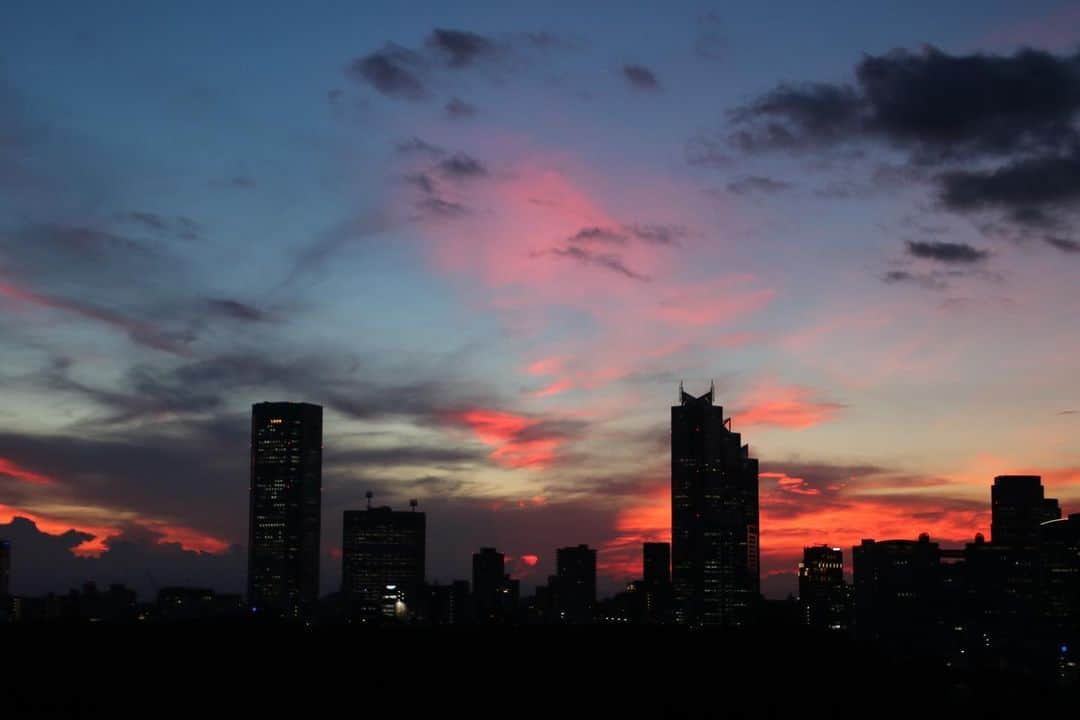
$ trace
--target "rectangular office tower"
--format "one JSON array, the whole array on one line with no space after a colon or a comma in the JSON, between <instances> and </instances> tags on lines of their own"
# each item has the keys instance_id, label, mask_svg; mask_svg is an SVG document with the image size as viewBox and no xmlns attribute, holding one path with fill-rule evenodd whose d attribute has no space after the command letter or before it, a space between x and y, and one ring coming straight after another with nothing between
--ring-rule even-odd
<instances>
[{"instance_id":1,"label":"rectangular office tower","mask_svg":"<svg viewBox=\"0 0 1080 720\"><path fill-rule=\"evenodd\" d=\"M672 573L674 622L696 626L715 625L736 626L750 623L759 595L759 547L758 460L749 456L749 447L741 444L741 434L732 431L721 407L713 405L713 389L698 398L685 393L680 384L680 404L671 408Z\"/></svg>"},{"instance_id":2,"label":"rectangular office tower","mask_svg":"<svg viewBox=\"0 0 1080 720\"><path fill-rule=\"evenodd\" d=\"M561 621L573 624L584 624L593 622L596 603L596 586L597 582L596 567L597 551L584 544L574 547L558 548L557 556L556 608Z\"/></svg>"},{"instance_id":3,"label":"rectangular office tower","mask_svg":"<svg viewBox=\"0 0 1080 720\"><path fill-rule=\"evenodd\" d=\"M843 573L843 556L841 548L823 545L804 547L803 561L799 564L798 573L799 602L803 623L808 626L835 630L847 629L847 611Z\"/></svg>"},{"instance_id":4,"label":"rectangular office tower","mask_svg":"<svg viewBox=\"0 0 1080 720\"><path fill-rule=\"evenodd\" d=\"M373 615L382 613L386 609L383 602L387 589L391 586L402 594L406 613L416 612L425 576L426 521L424 513L395 511L387 507L370 507L363 511L344 511L342 553L342 592L353 609L362 614Z\"/></svg>"},{"instance_id":5,"label":"rectangular office tower","mask_svg":"<svg viewBox=\"0 0 1080 720\"><path fill-rule=\"evenodd\" d=\"M10 552L11 548L10 543L4 540L0 540L0 598L5 598L9 595L10 589Z\"/></svg>"},{"instance_id":6,"label":"rectangular office tower","mask_svg":"<svg viewBox=\"0 0 1080 720\"><path fill-rule=\"evenodd\" d=\"M1005 475L995 477L991 492L991 542L1000 545L1036 545L1039 538L1039 527L1041 523L1062 518L1057 499L1045 498L1040 476Z\"/></svg>"},{"instance_id":7,"label":"rectangular office tower","mask_svg":"<svg viewBox=\"0 0 1080 720\"><path fill-rule=\"evenodd\" d=\"M320 406L306 403L264 402L252 406L248 577L247 598L253 610L299 616L318 599L319 577L321 489L322 411Z\"/></svg>"}]
</instances>

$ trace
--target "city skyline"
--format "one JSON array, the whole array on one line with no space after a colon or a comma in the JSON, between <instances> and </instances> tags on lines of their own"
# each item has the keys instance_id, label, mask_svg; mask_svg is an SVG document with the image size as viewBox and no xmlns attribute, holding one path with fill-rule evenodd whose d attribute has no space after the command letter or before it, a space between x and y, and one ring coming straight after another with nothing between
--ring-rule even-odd
<instances>
[{"instance_id":1,"label":"city skyline","mask_svg":"<svg viewBox=\"0 0 1080 720\"><path fill-rule=\"evenodd\" d=\"M929 536L949 548L991 535L989 481L999 475L1037 475L1067 516L1080 505L1080 411L1076 147L1080 147L1080 15L1072 4L991 2L875 8L849 1L824 11L791 1L766 9L667 4L662 24L647 6L514 8L486 2L301 9L279 2L166 8L111 3L66 7L62 24L48 3L17 3L0 32L0 317L0 537L13 540L13 582L21 593L63 589L93 578L139 586L182 584L243 593L247 562L249 406L274 399L316 403L325 409L320 595L341 587L343 511L363 509L365 492L398 509L415 497L428 517L427 578L444 582L469 577L471 552L495 546L526 590L556 573L557 548L583 543L596 550L601 596L638 577L642 542L668 540L671 496L667 414L680 379L697 396L715 380L717 401L759 461L761 589L772 598L794 592L803 547Z\"/></svg>"}]
</instances>

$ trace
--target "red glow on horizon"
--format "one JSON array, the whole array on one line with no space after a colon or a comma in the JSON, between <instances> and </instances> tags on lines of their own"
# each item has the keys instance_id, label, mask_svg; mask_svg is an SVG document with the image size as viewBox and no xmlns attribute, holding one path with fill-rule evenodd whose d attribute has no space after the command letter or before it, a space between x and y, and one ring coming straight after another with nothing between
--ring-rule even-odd
<instances>
[{"instance_id":1,"label":"red glow on horizon","mask_svg":"<svg viewBox=\"0 0 1080 720\"><path fill-rule=\"evenodd\" d=\"M123 529L115 527L99 525L78 520L69 520L50 518L40 514L0 504L0 524L12 523L15 517L21 517L34 523L40 532L56 536L72 531L94 536L70 549L73 555L83 557L98 557L109 550L109 545L114 539L123 537ZM144 528L157 536L155 544L176 544L186 551L221 555L231 547L227 542L188 527L151 521L147 522L135 522L136 526Z\"/></svg>"}]
</instances>

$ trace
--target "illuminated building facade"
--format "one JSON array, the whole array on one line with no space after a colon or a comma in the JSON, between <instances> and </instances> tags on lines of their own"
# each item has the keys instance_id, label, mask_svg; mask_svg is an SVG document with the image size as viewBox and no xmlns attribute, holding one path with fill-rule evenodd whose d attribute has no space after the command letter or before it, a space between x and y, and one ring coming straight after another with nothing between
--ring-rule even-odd
<instances>
[{"instance_id":1,"label":"illuminated building facade","mask_svg":"<svg viewBox=\"0 0 1080 720\"><path fill-rule=\"evenodd\" d=\"M248 577L247 596L253 610L299 616L316 603L319 588L322 428L322 407L307 403L256 403L252 408Z\"/></svg>"},{"instance_id":2,"label":"illuminated building facade","mask_svg":"<svg viewBox=\"0 0 1080 720\"><path fill-rule=\"evenodd\" d=\"M344 512L342 550L342 592L352 608L362 613L371 613L381 608L386 616L384 597L387 588L391 586L408 609L415 609L422 593L425 574L426 522L425 513L392 511L389 507L376 507L360 511L348 511Z\"/></svg>"},{"instance_id":3,"label":"illuminated building facade","mask_svg":"<svg viewBox=\"0 0 1080 720\"><path fill-rule=\"evenodd\" d=\"M804 548L803 559L798 568L799 604L803 623L809 626L825 629L842 630L848 627L846 596L846 590L843 575L843 554L841 548L824 545Z\"/></svg>"}]
</instances>

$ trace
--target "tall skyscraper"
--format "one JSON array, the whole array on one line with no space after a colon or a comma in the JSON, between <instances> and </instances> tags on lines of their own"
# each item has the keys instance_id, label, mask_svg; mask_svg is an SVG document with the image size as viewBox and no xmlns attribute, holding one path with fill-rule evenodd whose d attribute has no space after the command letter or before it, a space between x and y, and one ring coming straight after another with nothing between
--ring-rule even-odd
<instances>
[{"instance_id":1,"label":"tall skyscraper","mask_svg":"<svg viewBox=\"0 0 1080 720\"><path fill-rule=\"evenodd\" d=\"M825 545L805 547L803 560L799 565L799 603L804 624L818 628L839 630L847 628L847 619L842 552L840 548Z\"/></svg>"},{"instance_id":2,"label":"tall skyscraper","mask_svg":"<svg viewBox=\"0 0 1080 720\"><path fill-rule=\"evenodd\" d=\"M10 573L11 547L9 542L4 540L0 540L0 599L6 598L10 593Z\"/></svg>"},{"instance_id":3,"label":"tall skyscraper","mask_svg":"<svg viewBox=\"0 0 1080 720\"><path fill-rule=\"evenodd\" d=\"M481 548L480 552L473 554L472 562L473 574L473 599L476 620L481 623L500 623L512 620L517 610L520 591L519 581L511 579L505 572L505 556L494 548Z\"/></svg>"},{"instance_id":4,"label":"tall skyscraper","mask_svg":"<svg viewBox=\"0 0 1080 720\"><path fill-rule=\"evenodd\" d=\"M596 604L596 563L597 551L585 545L557 549L557 573L556 610L561 621L574 624L584 624L593 622Z\"/></svg>"},{"instance_id":5,"label":"tall skyscraper","mask_svg":"<svg viewBox=\"0 0 1080 720\"><path fill-rule=\"evenodd\" d=\"M402 592L407 610L414 613L418 606L425 575L426 521L423 512L396 512L387 507L369 508L364 511L344 511L342 554L342 591L348 601L358 610L373 613L381 606L385 588L392 585Z\"/></svg>"},{"instance_id":6,"label":"tall skyscraper","mask_svg":"<svg viewBox=\"0 0 1080 720\"><path fill-rule=\"evenodd\" d=\"M672 569L674 616L676 623L692 625L744 625L750 622L759 596L759 546L758 463L724 417L722 407L713 405L713 389L698 398L688 394L680 387L680 404L671 408Z\"/></svg>"},{"instance_id":7,"label":"tall skyscraper","mask_svg":"<svg viewBox=\"0 0 1080 720\"><path fill-rule=\"evenodd\" d=\"M661 542L650 542L643 545L643 577L646 585L665 585L671 582L670 558L670 544Z\"/></svg>"},{"instance_id":8,"label":"tall skyscraper","mask_svg":"<svg viewBox=\"0 0 1080 720\"><path fill-rule=\"evenodd\" d=\"M322 407L308 403L264 402L252 406L248 578L248 600L253 609L296 616L313 606L318 597L319 585L322 428Z\"/></svg>"},{"instance_id":9,"label":"tall skyscraper","mask_svg":"<svg viewBox=\"0 0 1080 720\"><path fill-rule=\"evenodd\" d=\"M1044 489L1039 476L1005 475L995 477L992 488L991 509L992 513L991 542L1000 545L1033 545L1038 543L1040 523L1062 518L1058 500L1044 497Z\"/></svg>"},{"instance_id":10,"label":"tall skyscraper","mask_svg":"<svg viewBox=\"0 0 1080 720\"><path fill-rule=\"evenodd\" d=\"M669 543L643 543L643 581L641 585L643 608L640 614L647 623L670 623L671 605L671 551Z\"/></svg>"}]
</instances>

